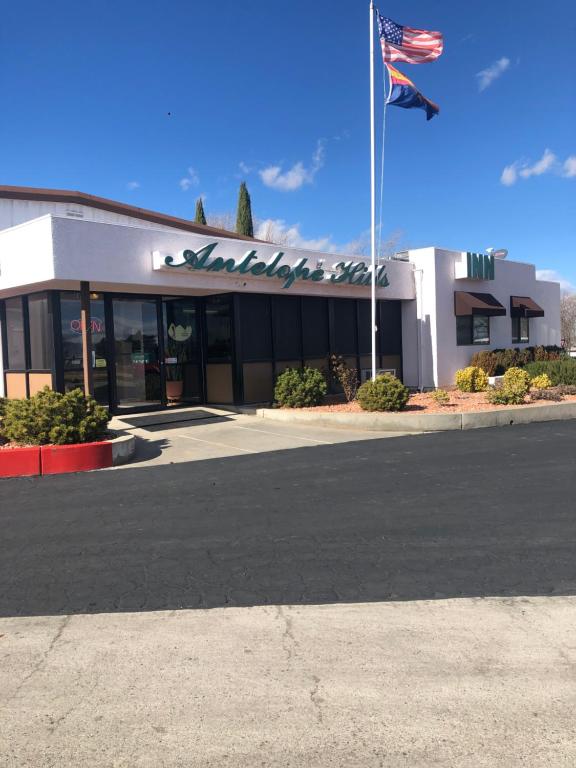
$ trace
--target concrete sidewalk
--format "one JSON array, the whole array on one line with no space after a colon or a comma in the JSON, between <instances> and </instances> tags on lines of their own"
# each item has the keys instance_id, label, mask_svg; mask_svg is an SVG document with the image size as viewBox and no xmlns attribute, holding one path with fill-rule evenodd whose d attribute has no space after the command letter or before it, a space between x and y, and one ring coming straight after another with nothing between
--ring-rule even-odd
<instances>
[{"instance_id":1,"label":"concrete sidewalk","mask_svg":"<svg viewBox=\"0 0 576 768\"><path fill-rule=\"evenodd\" d=\"M576 598L463 599L427 602L237 608L209 610L0 619L0 647L2 655L0 762L3 768L311 768L521 768L572 768L576 764L575 709L576 646L573 634L576 612Z\"/></svg>"},{"instance_id":2,"label":"concrete sidewalk","mask_svg":"<svg viewBox=\"0 0 576 768\"><path fill-rule=\"evenodd\" d=\"M126 466L149 466L254 454L265 452L401 436L401 432L371 431L320 427L313 425L267 423L255 415L237 413L209 407L201 407L112 418L111 429L124 430L137 437L136 458Z\"/></svg>"}]
</instances>

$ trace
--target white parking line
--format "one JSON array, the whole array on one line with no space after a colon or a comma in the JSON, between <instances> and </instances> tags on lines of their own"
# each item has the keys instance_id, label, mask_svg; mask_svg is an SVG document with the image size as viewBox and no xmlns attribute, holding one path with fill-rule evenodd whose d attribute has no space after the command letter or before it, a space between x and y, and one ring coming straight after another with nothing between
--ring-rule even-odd
<instances>
[{"instance_id":1,"label":"white parking line","mask_svg":"<svg viewBox=\"0 0 576 768\"><path fill-rule=\"evenodd\" d=\"M225 444L213 441L203 439L182 434L176 433L175 437L180 437L182 438L200 442L219 447L225 448L229 450L240 451L248 453L259 453L252 450L230 445Z\"/></svg>"},{"instance_id":2,"label":"white parking line","mask_svg":"<svg viewBox=\"0 0 576 768\"><path fill-rule=\"evenodd\" d=\"M272 432L267 430L263 430L254 428L245 427L235 424L235 428L259 433L264 434L285 438L289 438L295 440L301 440L314 443L321 444L332 444L331 442L327 441L309 438L301 436L292 435Z\"/></svg>"}]
</instances>

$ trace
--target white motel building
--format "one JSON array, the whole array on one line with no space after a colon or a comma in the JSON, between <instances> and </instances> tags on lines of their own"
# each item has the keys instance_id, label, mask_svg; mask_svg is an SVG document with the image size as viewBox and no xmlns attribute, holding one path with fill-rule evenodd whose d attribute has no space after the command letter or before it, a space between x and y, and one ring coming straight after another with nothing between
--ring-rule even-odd
<instances>
[{"instance_id":1,"label":"white motel building","mask_svg":"<svg viewBox=\"0 0 576 768\"><path fill-rule=\"evenodd\" d=\"M272 401L275 377L285 368L306 365L327 371L330 354L340 355L366 376L371 366L370 267L362 257L305 251L253 240L178 218L78 192L3 186L0 190L0 393L8 397L28 397L47 385L61 392L78 386L91 389L96 399L117 413L129 409L154 409L171 404L251 404ZM456 370L467 365L477 350L560 344L560 284L536 279L534 265L478 254L430 247L403 252L379 263L377 275L378 368L392 371L412 389L453 385Z\"/></svg>"}]
</instances>

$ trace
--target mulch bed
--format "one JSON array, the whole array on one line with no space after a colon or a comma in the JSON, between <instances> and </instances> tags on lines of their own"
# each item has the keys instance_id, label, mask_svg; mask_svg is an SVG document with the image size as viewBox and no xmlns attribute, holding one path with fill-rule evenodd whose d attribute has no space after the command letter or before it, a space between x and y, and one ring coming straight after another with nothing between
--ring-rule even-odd
<instances>
[{"instance_id":1,"label":"mulch bed","mask_svg":"<svg viewBox=\"0 0 576 768\"><path fill-rule=\"evenodd\" d=\"M531 401L528 397L523 405L494 405L486 402L486 392L476 393L466 393L456 390L449 392L450 402L446 405L439 405L435 402L430 393L418 393L412 394L406 407L401 413L416 413L420 414L431 413L455 413L502 410L528 406L551 405L553 401L545 400ZM358 402L354 401L349 403L336 403L323 405L311 408L297 409L305 411L328 412L363 412ZM576 402L576 395L568 395L563 397L563 402Z\"/></svg>"}]
</instances>

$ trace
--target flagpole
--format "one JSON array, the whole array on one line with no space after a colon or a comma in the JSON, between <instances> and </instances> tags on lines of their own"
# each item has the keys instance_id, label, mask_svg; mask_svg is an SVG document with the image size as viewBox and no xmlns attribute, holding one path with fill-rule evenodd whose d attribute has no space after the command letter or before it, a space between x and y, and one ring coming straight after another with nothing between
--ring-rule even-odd
<instances>
[{"instance_id":1,"label":"flagpole","mask_svg":"<svg viewBox=\"0 0 576 768\"><path fill-rule=\"evenodd\" d=\"M370 110L371 132L371 272L372 276L371 285L371 355L372 379L376 379L376 251L376 196L375 173L375 67L374 40L374 2L371 0L370 5Z\"/></svg>"}]
</instances>

